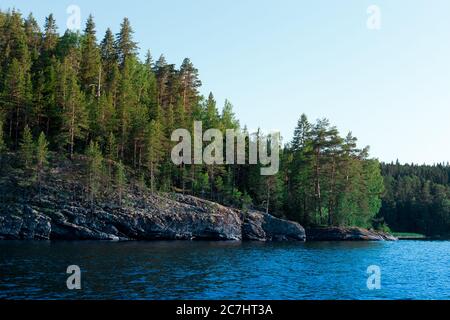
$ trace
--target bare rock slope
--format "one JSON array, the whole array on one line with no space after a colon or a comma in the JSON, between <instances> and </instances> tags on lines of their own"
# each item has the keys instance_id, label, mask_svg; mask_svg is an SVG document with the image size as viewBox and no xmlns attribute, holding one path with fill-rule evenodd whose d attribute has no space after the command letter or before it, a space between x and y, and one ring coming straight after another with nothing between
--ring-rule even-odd
<instances>
[{"instance_id":1,"label":"bare rock slope","mask_svg":"<svg viewBox=\"0 0 450 320\"><path fill-rule=\"evenodd\" d=\"M266 241L289 240L305 241L305 231L298 223L279 219L267 214L254 211L247 213L219 205L215 203L190 196L176 195L164 196L148 195L133 205L120 206L112 205L97 206L92 210L76 202L63 202L47 199L34 203L5 205L0 207L0 239L67 240L249 240Z\"/></svg>"}]
</instances>

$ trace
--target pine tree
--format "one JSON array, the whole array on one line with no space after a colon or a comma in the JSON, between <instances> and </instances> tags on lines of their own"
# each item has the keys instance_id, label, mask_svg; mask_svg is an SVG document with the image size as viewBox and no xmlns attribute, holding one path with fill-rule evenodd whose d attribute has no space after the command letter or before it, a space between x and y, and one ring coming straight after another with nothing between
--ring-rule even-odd
<instances>
[{"instance_id":1,"label":"pine tree","mask_svg":"<svg viewBox=\"0 0 450 320\"><path fill-rule=\"evenodd\" d=\"M138 47L137 48L137 43L133 41L133 31L128 18L124 18L123 22L122 22L120 31L117 35L115 44L118 58L121 66L124 66L126 60L131 58L135 58Z\"/></svg>"},{"instance_id":2,"label":"pine tree","mask_svg":"<svg viewBox=\"0 0 450 320\"><path fill-rule=\"evenodd\" d=\"M79 33L68 29L65 32L62 37L59 38L58 43L55 49L55 57L58 61L64 60L64 58L74 52L78 52L80 48L81 37ZM81 51L80 53L80 61L81 59Z\"/></svg>"},{"instance_id":3,"label":"pine tree","mask_svg":"<svg viewBox=\"0 0 450 320\"><path fill-rule=\"evenodd\" d=\"M152 192L156 191L155 190L156 184L156 176L159 171L163 155L163 149L162 144L163 140L163 133L161 125L158 121L152 120L148 126L147 135L147 166L149 171L150 177L150 187Z\"/></svg>"},{"instance_id":4,"label":"pine tree","mask_svg":"<svg viewBox=\"0 0 450 320\"><path fill-rule=\"evenodd\" d=\"M20 12L14 10L8 14L6 19L5 24L2 30L3 36L3 41L0 47L3 55L2 58L8 64L14 59L18 60L22 67L29 65L30 61L28 48L27 45L27 37L24 26L24 23Z\"/></svg>"},{"instance_id":5,"label":"pine tree","mask_svg":"<svg viewBox=\"0 0 450 320\"><path fill-rule=\"evenodd\" d=\"M94 203L95 200L100 191L102 179L103 165L103 157L100 149L97 142L91 141L87 150L86 154L88 158L88 191L89 189L88 198L91 205L91 211L93 211Z\"/></svg>"},{"instance_id":6,"label":"pine tree","mask_svg":"<svg viewBox=\"0 0 450 320\"><path fill-rule=\"evenodd\" d=\"M208 97L207 101L205 103L205 111L204 126L206 129L213 128L219 128L220 126L220 119L215 99L211 91Z\"/></svg>"},{"instance_id":7,"label":"pine tree","mask_svg":"<svg viewBox=\"0 0 450 320\"><path fill-rule=\"evenodd\" d=\"M198 71L193 65L189 58L185 58L181 64L179 73L180 73L182 103L183 107L186 112L190 112L193 105L195 105L198 101L198 95L199 97L198 89L202 84L199 78Z\"/></svg>"},{"instance_id":8,"label":"pine tree","mask_svg":"<svg viewBox=\"0 0 450 320\"><path fill-rule=\"evenodd\" d=\"M297 127L295 128L293 140L292 139L291 146L292 150L297 151L304 147L309 136L311 132L311 126L305 114L302 114L300 119L298 120Z\"/></svg>"},{"instance_id":9,"label":"pine tree","mask_svg":"<svg viewBox=\"0 0 450 320\"><path fill-rule=\"evenodd\" d=\"M124 188L126 184L126 179L125 168L121 161L120 160L117 164L115 182L118 195L119 205L123 204L122 203L122 200Z\"/></svg>"},{"instance_id":10,"label":"pine tree","mask_svg":"<svg viewBox=\"0 0 450 320\"><path fill-rule=\"evenodd\" d=\"M48 143L46 139L45 135L42 131L39 136L36 148L36 165L37 179L39 191L39 198L41 194L42 181L42 177L46 167L48 164Z\"/></svg>"},{"instance_id":11,"label":"pine tree","mask_svg":"<svg viewBox=\"0 0 450 320\"><path fill-rule=\"evenodd\" d=\"M71 159L73 156L75 149L76 140L84 138L88 129L87 114L85 107L85 103L84 96L80 89L77 78L76 72L72 65L72 58L68 57L67 56L62 67L67 76L59 81L62 82L60 85L64 91L63 96L62 134L60 138L63 146L68 146L68 151Z\"/></svg>"},{"instance_id":12,"label":"pine tree","mask_svg":"<svg viewBox=\"0 0 450 320\"><path fill-rule=\"evenodd\" d=\"M42 41L42 49L37 63L38 67L39 76L42 76L40 86L41 86L40 90L37 94L41 95L40 99L42 104L39 105L40 113L38 126L45 132L47 137L53 136L56 132L59 126L59 113L57 109L56 97L57 77L58 60L56 56L59 37L57 30L56 21L51 13L46 19L45 22Z\"/></svg>"},{"instance_id":13,"label":"pine tree","mask_svg":"<svg viewBox=\"0 0 450 320\"><path fill-rule=\"evenodd\" d=\"M41 124L45 131L47 136L53 135L57 135L58 125L60 121L61 115L57 107L57 86L58 82L57 80L58 76L57 72L58 68L58 60L53 56L45 67L43 71L43 80L44 78L42 93L43 106L42 108L43 110L41 120L45 122Z\"/></svg>"},{"instance_id":14,"label":"pine tree","mask_svg":"<svg viewBox=\"0 0 450 320\"><path fill-rule=\"evenodd\" d=\"M104 69L107 71L111 70L113 65L117 62L117 52L116 52L114 36L110 28L109 27L106 31L103 39L100 46L101 48L101 55L102 61L104 65Z\"/></svg>"},{"instance_id":15,"label":"pine tree","mask_svg":"<svg viewBox=\"0 0 450 320\"><path fill-rule=\"evenodd\" d=\"M3 96L6 100L6 117L8 124L9 137L13 140L15 145L17 145L19 138L20 125L24 121L25 109L25 105L27 102L26 78L22 68L18 60L14 58L8 68L5 78Z\"/></svg>"},{"instance_id":16,"label":"pine tree","mask_svg":"<svg viewBox=\"0 0 450 320\"><path fill-rule=\"evenodd\" d=\"M58 40L57 28L55 18L54 20L53 14L50 14L46 19L44 27L43 49L47 54L51 53L56 47Z\"/></svg>"},{"instance_id":17,"label":"pine tree","mask_svg":"<svg viewBox=\"0 0 450 320\"><path fill-rule=\"evenodd\" d=\"M117 52L115 46L115 41L114 36L110 28L108 28L100 45L101 58L102 68L102 76L104 79L104 87L103 91L106 91L111 97L114 87L114 81L116 78L115 74L118 74L118 59Z\"/></svg>"},{"instance_id":18,"label":"pine tree","mask_svg":"<svg viewBox=\"0 0 450 320\"><path fill-rule=\"evenodd\" d=\"M363 181L365 188L364 187L365 194L363 198L362 197L363 204L359 206L362 208L358 223L356 224L366 227L370 227L372 224L372 220L380 210L382 204L381 197L385 191L384 182L383 178L381 174L380 163L376 160L367 160L363 162Z\"/></svg>"},{"instance_id":19,"label":"pine tree","mask_svg":"<svg viewBox=\"0 0 450 320\"><path fill-rule=\"evenodd\" d=\"M31 12L27 18L24 22L24 27L27 38L27 45L30 52L30 58L33 63L37 61L39 57L40 51L39 53L42 40L42 34L39 25L32 14Z\"/></svg>"},{"instance_id":20,"label":"pine tree","mask_svg":"<svg viewBox=\"0 0 450 320\"><path fill-rule=\"evenodd\" d=\"M224 106L222 110L222 113L220 118L221 128L224 133L227 129L238 129L239 127L239 121L237 120L233 111L233 105L227 100L225 100Z\"/></svg>"},{"instance_id":21,"label":"pine tree","mask_svg":"<svg viewBox=\"0 0 450 320\"><path fill-rule=\"evenodd\" d=\"M158 95L157 99L157 103L160 107L164 106L164 101L167 94L168 88L169 77L170 77L168 64L163 54L161 54L161 55L154 65L154 72L156 76L157 82L157 91Z\"/></svg>"},{"instance_id":22,"label":"pine tree","mask_svg":"<svg viewBox=\"0 0 450 320\"><path fill-rule=\"evenodd\" d=\"M111 160L116 161L118 156L117 145L115 137L113 133L111 132L110 131L107 142L106 155L109 160Z\"/></svg>"},{"instance_id":23,"label":"pine tree","mask_svg":"<svg viewBox=\"0 0 450 320\"><path fill-rule=\"evenodd\" d=\"M314 190L312 180L313 165L311 147L312 149L311 130L311 126L305 114L302 114L295 129L293 139L290 144L283 153L281 161L283 165L282 172L284 176L286 188L285 204L290 217L300 222L305 226L311 225L311 211L315 210L312 206L313 204Z\"/></svg>"},{"instance_id":24,"label":"pine tree","mask_svg":"<svg viewBox=\"0 0 450 320\"><path fill-rule=\"evenodd\" d=\"M151 120L156 120L158 117L158 96L156 76L153 70L153 62L152 57L150 51L148 51L146 56L146 60L143 69L142 74L141 87L140 85L141 92L139 100L143 105L147 106L148 110L148 114Z\"/></svg>"},{"instance_id":25,"label":"pine tree","mask_svg":"<svg viewBox=\"0 0 450 320\"><path fill-rule=\"evenodd\" d=\"M324 214L323 213L323 200L324 196L322 188L322 181L324 181L324 175L322 171L324 163L328 160L325 155L325 151L328 146L329 139L331 132L330 125L328 119L320 119L315 125L312 130L311 135L312 133L312 152L314 167L314 172L313 172L315 191L314 189L315 200L315 204L316 212L318 215L318 222L323 223Z\"/></svg>"},{"instance_id":26,"label":"pine tree","mask_svg":"<svg viewBox=\"0 0 450 320\"><path fill-rule=\"evenodd\" d=\"M338 190L338 179L341 156L342 156L342 147L343 139L339 135L339 133L336 128L332 128L330 132L330 137L327 148L326 155L329 160L328 171L329 171L328 204L328 224L333 226L334 222L334 215L336 210L337 204Z\"/></svg>"},{"instance_id":27,"label":"pine tree","mask_svg":"<svg viewBox=\"0 0 450 320\"><path fill-rule=\"evenodd\" d=\"M133 87L132 69L133 65L133 61L127 59L122 69L121 74L120 81L118 89L117 102L118 133L119 141L119 150L121 159L125 159L126 146L130 135L132 110L136 107L137 104L136 93Z\"/></svg>"},{"instance_id":28,"label":"pine tree","mask_svg":"<svg viewBox=\"0 0 450 320\"><path fill-rule=\"evenodd\" d=\"M32 165L34 156L34 146L33 137L31 131L28 126L25 126L25 127L20 145L20 151L21 159L23 164L26 169L30 169Z\"/></svg>"},{"instance_id":29,"label":"pine tree","mask_svg":"<svg viewBox=\"0 0 450 320\"><path fill-rule=\"evenodd\" d=\"M99 138L107 138L109 133L115 131L117 126L117 118L116 110L114 106L113 95L109 94L102 94L98 102L98 104L94 104L91 109L90 116L90 130L93 135Z\"/></svg>"},{"instance_id":30,"label":"pine tree","mask_svg":"<svg viewBox=\"0 0 450 320\"><path fill-rule=\"evenodd\" d=\"M97 41L94 21L92 15L90 15L87 21L82 42L81 57L81 65L80 69L81 79L81 87L86 93L90 93L90 96L95 96L99 98L101 93L102 80L100 58L100 51L97 45Z\"/></svg>"}]
</instances>

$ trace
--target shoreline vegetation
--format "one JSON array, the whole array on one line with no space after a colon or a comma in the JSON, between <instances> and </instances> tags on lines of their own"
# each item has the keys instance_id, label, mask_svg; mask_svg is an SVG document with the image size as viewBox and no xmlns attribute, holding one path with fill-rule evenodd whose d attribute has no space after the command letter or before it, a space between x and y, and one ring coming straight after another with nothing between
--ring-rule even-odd
<instances>
[{"instance_id":1,"label":"shoreline vegetation","mask_svg":"<svg viewBox=\"0 0 450 320\"><path fill-rule=\"evenodd\" d=\"M117 34L108 29L102 39L97 38L94 18L90 15L82 32L66 31L59 35L53 15L48 15L42 30L31 14L25 18L17 11L0 11L0 172L0 226L5 234L14 234L26 238L42 231L45 239L48 235L99 238L126 234L119 226L125 227L128 238L150 237L169 230L169 237L188 239L192 233L198 232L198 238L223 237L224 232L263 239L305 239L303 227L308 231L324 225L330 234L343 234L369 238L389 234L391 230L436 235L450 234L450 166L442 164L431 166L384 164L369 156L369 147L360 148L351 132L343 136L326 118L311 122L305 114L301 115L291 141L280 147L280 170L275 176L260 175L262 164L243 165L173 164L170 154L175 143L170 138L173 131L182 127L192 131L195 121L202 121L204 130L217 129L223 133L228 129L240 130L247 138L245 144L247 161L250 147L249 137L264 138L264 132L251 133L236 119L231 102L226 101L220 111L212 92L207 97L200 94L199 72L187 57L179 67L166 61L162 54L155 62L149 50L144 61L139 60L138 48L129 19L124 19ZM170 202L176 208L185 208L182 215L163 215L169 209L155 199L162 194L180 197L186 200ZM216 222L225 217L212 214L216 205L235 212L229 224ZM182 203L186 201L200 201L203 212L196 225L192 225L198 205L187 210ZM130 200L134 211L126 213ZM245 213L256 212L250 221ZM64 207L75 200L73 207Z\"/></svg>"},{"instance_id":2,"label":"shoreline vegetation","mask_svg":"<svg viewBox=\"0 0 450 320\"><path fill-rule=\"evenodd\" d=\"M425 235L416 233L411 233L393 232L392 234L400 240L421 240L428 239Z\"/></svg>"},{"instance_id":3,"label":"shoreline vegetation","mask_svg":"<svg viewBox=\"0 0 450 320\"><path fill-rule=\"evenodd\" d=\"M191 196L175 193L152 192L138 181L132 180L120 189L114 188L100 196L92 204L85 182L90 173L86 168L87 158L78 156L71 160L65 159L58 159L59 155L55 153L50 156L53 172L42 177L39 190L35 181L29 181L29 172L20 168L8 167L0 182L0 189L2 197L0 204L0 240L101 240L118 241L141 240L188 240L243 241L363 241L397 240L387 233L355 227L345 228L336 227L304 228L296 222L278 218L266 213L251 209L241 209L226 207L217 203ZM6 163L14 163L15 154L8 152Z\"/></svg>"}]
</instances>

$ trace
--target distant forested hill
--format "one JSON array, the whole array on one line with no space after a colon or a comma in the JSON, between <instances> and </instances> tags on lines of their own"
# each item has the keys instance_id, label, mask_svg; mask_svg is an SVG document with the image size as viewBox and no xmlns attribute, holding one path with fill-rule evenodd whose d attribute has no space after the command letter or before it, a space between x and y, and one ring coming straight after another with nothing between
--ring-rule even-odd
<instances>
[{"instance_id":1,"label":"distant forested hill","mask_svg":"<svg viewBox=\"0 0 450 320\"><path fill-rule=\"evenodd\" d=\"M386 191L383 197L383 204L378 216L383 219L394 231L415 232L430 235L450 235L450 166L441 164L432 166L422 165L401 165L397 163L382 164L382 173L384 177Z\"/></svg>"}]
</instances>

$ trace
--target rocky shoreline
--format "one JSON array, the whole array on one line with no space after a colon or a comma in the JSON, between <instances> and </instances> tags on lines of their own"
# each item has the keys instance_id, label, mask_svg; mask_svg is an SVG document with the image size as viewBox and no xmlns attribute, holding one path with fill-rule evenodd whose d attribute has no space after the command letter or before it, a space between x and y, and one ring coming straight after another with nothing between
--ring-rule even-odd
<instances>
[{"instance_id":1,"label":"rocky shoreline","mask_svg":"<svg viewBox=\"0 0 450 320\"><path fill-rule=\"evenodd\" d=\"M132 182L124 189L121 197L111 188L92 202L87 199L88 191L83 183L85 179L82 162L64 160L54 164L53 168L46 177L39 190L32 184L26 184L27 178L23 171L5 167L0 177L0 240L101 240L116 241L139 240L192 240L277 241L360 240L397 240L393 237L376 232L357 228L339 228L311 229L305 230L299 223L278 218L266 213L252 210L244 211L224 206L192 196L173 193L152 193Z\"/></svg>"},{"instance_id":2,"label":"rocky shoreline","mask_svg":"<svg viewBox=\"0 0 450 320\"><path fill-rule=\"evenodd\" d=\"M321 228L310 228L306 229L306 236L309 241L395 241L399 239L390 234L381 231L369 230L357 227L323 227Z\"/></svg>"},{"instance_id":3,"label":"rocky shoreline","mask_svg":"<svg viewBox=\"0 0 450 320\"><path fill-rule=\"evenodd\" d=\"M97 206L92 210L76 202L57 201L48 197L36 203L0 205L0 240L109 240L115 241L138 240L216 240L253 241L363 241L398 240L394 237L384 233L357 228L341 228L335 227L325 228L305 229L298 223L277 218L269 214L257 211L244 212L191 196L176 194L171 196L147 195L140 202L125 206L109 205Z\"/></svg>"},{"instance_id":4,"label":"rocky shoreline","mask_svg":"<svg viewBox=\"0 0 450 320\"><path fill-rule=\"evenodd\" d=\"M2 206L0 214L0 239L9 240L162 240L244 240L267 241L305 241L305 229L297 223L276 218L268 214L255 211L244 213L238 210L225 207L212 202L189 196L176 195L171 198L159 196L147 196L145 200L140 207L116 206L95 207L93 211L75 203L51 203L44 201L38 204L18 204Z\"/></svg>"}]
</instances>

